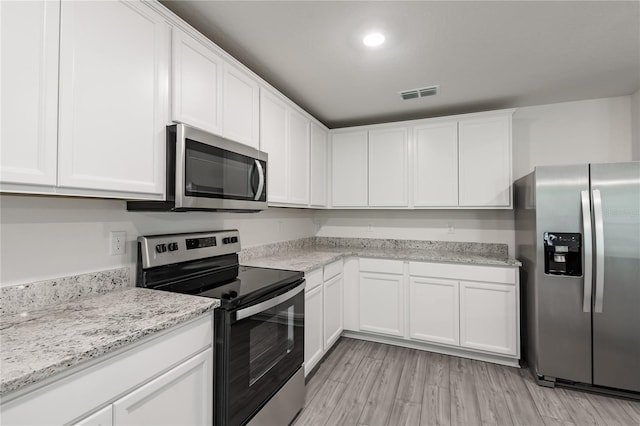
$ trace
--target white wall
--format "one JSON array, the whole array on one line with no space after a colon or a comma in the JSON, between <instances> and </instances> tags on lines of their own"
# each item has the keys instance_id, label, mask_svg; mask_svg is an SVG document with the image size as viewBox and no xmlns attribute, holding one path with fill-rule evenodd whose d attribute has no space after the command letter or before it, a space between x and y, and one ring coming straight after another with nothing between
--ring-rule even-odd
<instances>
[{"instance_id":1,"label":"white wall","mask_svg":"<svg viewBox=\"0 0 640 426\"><path fill-rule=\"evenodd\" d=\"M617 162L632 160L631 127L631 96L618 97L520 108L516 111L513 120L513 176L515 180L531 172L536 165L574 164L600 162Z\"/></svg>"},{"instance_id":2,"label":"white wall","mask_svg":"<svg viewBox=\"0 0 640 426\"><path fill-rule=\"evenodd\" d=\"M130 265L134 273L136 254L135 239L140 235L236 228L240 230L242 247L246 247L306 237L315 235L317 228L312 219L313 213L308 210L271 208L264 212L239 214L195 212L183 213L153 213L127 212L125 201L75 198L2 195L0 199L0 286L13 285ZM126 255L112 257L109 252L109 235L110 231L127 231Z\"/></svg>"},{"instance_id":3,"label":"white wall","mask_svg":"<svg viewBox=\"0 0 640 426\"><path fill-rule=\"evenodd\" d=\"M631 96L631 110L632 132L632 159L635 161L640 161L640 89Z\"/></svg>"}]
</instances>

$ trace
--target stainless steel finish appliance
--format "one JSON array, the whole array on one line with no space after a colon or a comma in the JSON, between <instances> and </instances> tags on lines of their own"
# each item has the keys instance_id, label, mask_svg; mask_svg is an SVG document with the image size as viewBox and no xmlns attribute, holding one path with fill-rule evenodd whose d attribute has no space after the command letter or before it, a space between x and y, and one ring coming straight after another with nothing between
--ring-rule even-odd
<instances>
[{"instance_id":1,"label":"stainless steel finish appliance","mask_svg":"<svg viewBox=\"0 0 640 426\"><path fill-rule=\"evenodd\" d=\"M252 425L289 424L304 405L305 395L304 370L304 277L302 272L239 266L237 253L240 249L239 233L235 230L152 236L138 238L138 251L137 286L219 299L220 307L214 310L214 402L214 425Z\"/></svg>"},{"instance_id":2,"label":"stainless steel finish appliance","mask_svg":"<svg viewBox=\"0 0 640 426\"><path fill-rule=\"evenodd\" d=\"M516 256L523 262L521 283L524 287L524 310L526 314L526 351L528 364L540 383L552 386L556 383L588 388L613 393L620 391L637 398L640 391L640 162L535 167L535 171L516 182Z\"/></svg>"},{"instance_id":3,"label":"stainless steel finish appliance","mask_svg":"<svg viewBox=\"0 0 640 426\"><path fill-rule=\"evenodd\" d=\"M132 201L127 204L128 210L156 211L229 211L256 212L267 208L267 154L252 148L183 124L167 126L166 135L166 194L165 201Z\"/></svg>"}]
</instances>

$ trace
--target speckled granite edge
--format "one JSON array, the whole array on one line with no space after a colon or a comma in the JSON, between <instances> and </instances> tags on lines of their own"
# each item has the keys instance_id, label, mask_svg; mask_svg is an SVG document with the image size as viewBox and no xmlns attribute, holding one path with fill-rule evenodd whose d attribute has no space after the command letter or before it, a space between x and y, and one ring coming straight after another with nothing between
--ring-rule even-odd
<instances>
[{"instance_id":1,"label":"speckled granite edge","mask_svg":"<svg viewBox=\"0 0 640 426\"><path fill-rule=\"evenodd\" d=\"M139 288L128 288L99 296L81 299L22 314L0 316L0 363L2 370L0 377L0 396L37 382L84 362L114 351L152 334L193 319L219 306L220 300Z\"/></svg>"},{"instance_id":2,"label":"speckled granite edge","mask_svg":"<svg viewBox=\"0 0 640 426\"><path fill-rule=\"evenodd\" d=\"M132 287L128 267L120 268L71 276L36 282L23 285L0 287L0 315L8 315L36 310L49 306L67 302L88 296L104 294L115 290Z\"/></svg>"},{"instance_id":3,"label":"speckled granite edge","mask_svg":"<svg viewBox=\"0 0 640 426\"><path fill-rule=\"evenodd\" d=\"M396 249L407 250L411 249L422 250L432 250L450 252L458 252L506 256L508 255L508 245L503 243L490 243L468 242L416 240L377 239L359 238L329 237L312 237L313 241L312 245L316 248L320 249L324 247L329 248L353 248L376 249Z\"/></svg>"}]
</instances>

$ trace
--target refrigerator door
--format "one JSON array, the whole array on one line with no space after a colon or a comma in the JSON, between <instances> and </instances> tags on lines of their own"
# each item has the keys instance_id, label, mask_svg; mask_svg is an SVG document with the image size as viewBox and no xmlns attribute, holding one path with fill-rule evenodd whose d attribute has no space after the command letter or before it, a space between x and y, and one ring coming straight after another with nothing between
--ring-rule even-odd
<instances>
[{"instance_id":1,"label":"refrigerator door","mask_svg":"<svg viewBox=\"0 0 640 426\"><path fill-rule=\"evenodd\" d=\"M589 285L585 286L584 276L555 275L551 273L545 273L545 255L543 237L544 233L576 233L585 234L582 206L582 193L589 190L589 170L587 164L570 166L544 166L536 168L536 262L535 281L527 284L535 286L533 290L534 304L534 325L529 326L533 333L534 365L537 374L549 378L558 378L591 384L591 309L584 310L585 289L589 300L590 294ZM590 266L591 258L582 258L583 266ZM591 241L583 241L583 249L589 245ZM528 297L532 292L527 289ZM588 199L585 205L589 208Z\"/></svg>"},{"instance_id":2,"label":"refrigerator door","mask_svg":"<svg viewBox=\"0 0 640 426\"><path fill-rule=\"evenodd\" d=\"M593 331L593 384L640 392L640 162L629 163L591 164L591 187L594 216L594 247L596 262L594 294Z\"/></svg>"}]
</instances>

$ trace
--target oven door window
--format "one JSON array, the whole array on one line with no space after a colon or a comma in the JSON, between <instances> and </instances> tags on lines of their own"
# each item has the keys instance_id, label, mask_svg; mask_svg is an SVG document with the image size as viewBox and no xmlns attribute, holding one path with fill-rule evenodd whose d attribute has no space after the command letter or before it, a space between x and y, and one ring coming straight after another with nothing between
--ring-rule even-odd
<instances>
[{"instance_id":1,"label":"oven door window","mask_svg":"<svg viewBox=\"0 0 640 426\"><path fill-rule=\"evenodd\" d=\"M266 173L266 163L262 161L226 150L187 139L186 143L185 164L185 195L190 196L225 199L246 200L254 200L259 187L260 173ZM267 192L263 190L258 200L265 201ZM257 166L258 161L262 167Z\"/></svg>"},{"instance_id":2,"label":"oven door window","mask_svg":"<svg viewBox=\"0 0 640 426\"><path fill-rule=\"evenodd\" d=\"M304 344L304 292L300 292L290 299L276 306L231 324L229 360L229 424L239 424L257 412L264 404L303 364Z\"/></svg>"}]
</instances>

